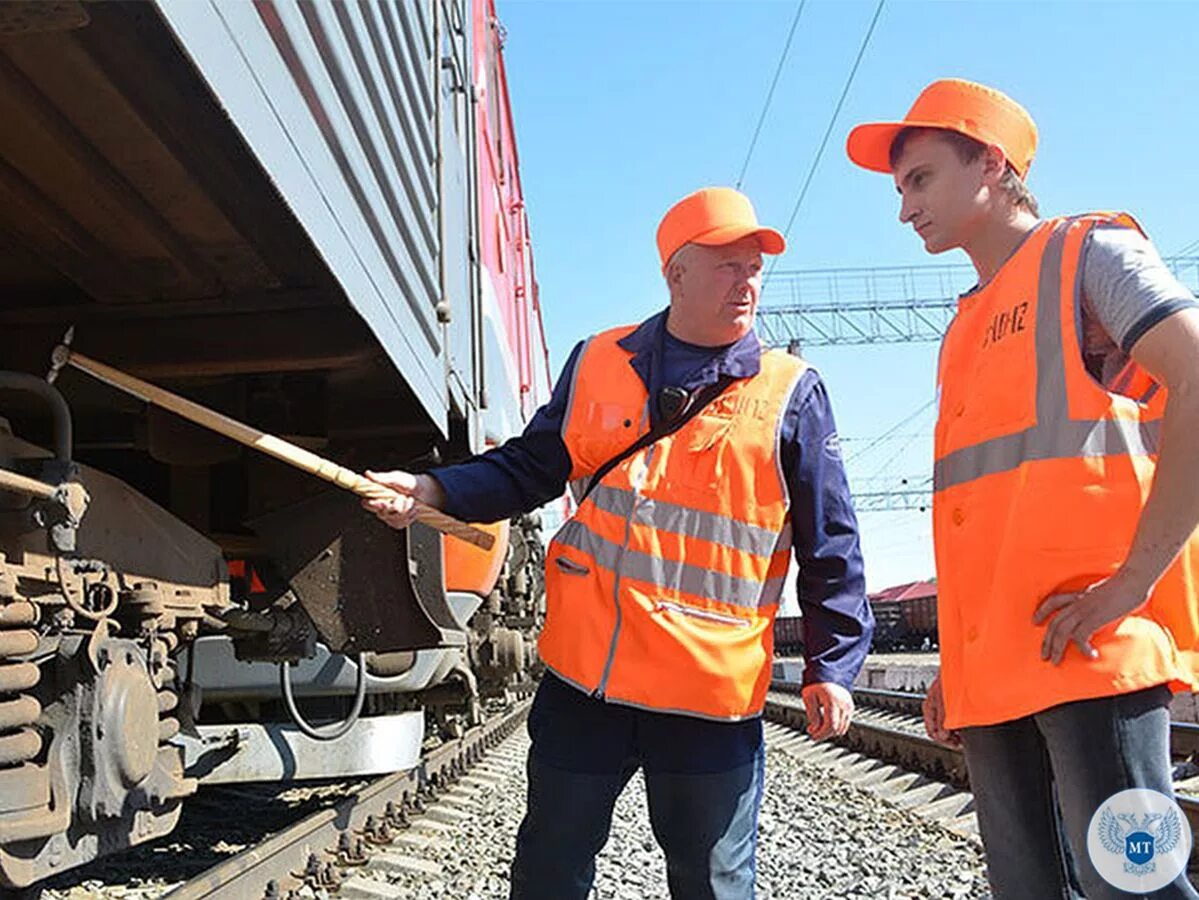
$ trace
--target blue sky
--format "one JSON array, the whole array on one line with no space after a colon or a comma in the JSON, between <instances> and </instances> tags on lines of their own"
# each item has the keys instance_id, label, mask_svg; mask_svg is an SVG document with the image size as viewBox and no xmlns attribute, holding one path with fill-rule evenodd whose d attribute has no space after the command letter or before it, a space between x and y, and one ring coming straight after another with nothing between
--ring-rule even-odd
<instances>
[{"instance_id":1,"label":"blue sky","mask_svg":"<svg viewBox=\"0 0 1199 900\"><path fill-rule=\"evenodd\" d=\"M505 54L546 329L556 368L577 340L598 329L645 318L667 302L653 243L657 222L673 201L704 184L733 184L740 170L797 5L793 2L564 2L560 0L499 0L498 13L508 34ZM844 155L845 134L857 122L901 117L922 87L939 77L964 77L995 85L1025 104L1039 125L1041 147L1028 179L1045 215L1107 208L1133 211L1166 256L1199 239L1199 68L1193 61L1199 4L1186 2L908 2L888 0L780 261L779 270L965 262L959 252L928 258L913 234L897 222L897 197L889 178L852 167ZM808 0L743 186L763 222L782 228L788 219L876 6L874 2ZM932 411L926 410L867 453L870 442L928 402L934 394L935 344L812 348L804 354L829 383L852 480L926 478L930 472ZM934 574L928 513L861 513L869 589Z\"/></svg>"}]
</instances>

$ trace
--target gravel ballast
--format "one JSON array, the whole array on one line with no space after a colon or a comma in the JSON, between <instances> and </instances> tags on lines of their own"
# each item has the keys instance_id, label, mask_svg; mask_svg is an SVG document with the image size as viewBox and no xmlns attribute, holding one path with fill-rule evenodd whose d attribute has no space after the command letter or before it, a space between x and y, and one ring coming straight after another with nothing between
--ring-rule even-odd
<instances>
[{"instance_id":1,"label":"gravel ballast","mask_svg":"<svg viewBox=\"0 0 1199 900\"><path fill-rule=\"evenodd\" d=\"M961 898L988 896L979 845L851 785L819 766L770 747L767 760L767 781L759 823L757 894L759 900L805 900L809 898ZM522 811L525 787L524 760L529 741L522 730L501 747L502 758L490 765L492 788L479 783L468 805L455 806L473 813L418 855L440 866L436 876L368 864L362 875L393 888L391 896L424 900L489 900L507 897L509 862ZM642 777L633 778L616 805L611 836L598 860L593 900L637 900L667 897L664 860L650 830Z\"/></svg>"},{"instance_id":2,"label":"gravel ballast","mask_svg":"<svg viewBox=\"0 0 1199 900\"><path fill-rule=\"evenodd\" d=\"M807 900L811 898L964 898L988 896L979 844L846 781L800 750L812 744L790 731L781 743L774 725L768 731L767 780L759 822L757 900ZM436 796L391 847L374 850L368 863L351 871L339 896L391 900L507 900L510 858L524 806L527 734L522 727L457 784ZM185 821L171 838L60 876L44 894L45 900L158 897L178 883L295 819L301 810L343 793L346 784L268 791L265 787L203 792L185 808ZM655 900L668 897L664 859L653 838L647 814L644 781L638 773L617 802L610 839L599 856L593 900ZM324 892L302 891L305 897L324 897Z\"/></svg>"}]
</instances>

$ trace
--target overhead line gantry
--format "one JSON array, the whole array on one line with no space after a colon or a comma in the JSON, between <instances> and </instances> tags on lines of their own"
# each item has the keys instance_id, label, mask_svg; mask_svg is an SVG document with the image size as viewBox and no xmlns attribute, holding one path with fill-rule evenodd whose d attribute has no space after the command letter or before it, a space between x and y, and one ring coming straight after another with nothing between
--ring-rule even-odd
<instances>
[{"instance_id":1,"label":"overhead line gantry","mask_svg":"<svg viewBox=\"0 0 1199 900\"><path fill-rule=\"evenodd\" d=\"M764 286L756 323L761 337L770 346L799 348L803 347L940 341L956 309L958 295L972 287L976 279L973 267L965 264L925 266L787 270L773 273ZM1170 257L1164 261L1191 292L1199 293L1199 255Z\"/></svg>"}]
</instances>

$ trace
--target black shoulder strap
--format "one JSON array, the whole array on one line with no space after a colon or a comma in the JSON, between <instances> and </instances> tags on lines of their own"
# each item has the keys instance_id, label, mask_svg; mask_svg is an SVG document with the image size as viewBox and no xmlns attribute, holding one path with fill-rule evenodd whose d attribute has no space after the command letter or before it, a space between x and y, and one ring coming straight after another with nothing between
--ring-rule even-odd
<instances>
[{"instance_id":1,"label":"black shoulder strap","mask_svg":"<svg viewBox=\"0 0 1199 900\"><path fill-rule=\"evenodd\" d=\"M723 374L716 382L705 386L692 393L684 406L677 415L661 421L653 428L628 447L599 467L590 479L583 494L578 500L578 506L582 503L603 478L614 468L633 454L660 439L677 431L721 394L736 379Z\"/></svg>"}]
</instances>

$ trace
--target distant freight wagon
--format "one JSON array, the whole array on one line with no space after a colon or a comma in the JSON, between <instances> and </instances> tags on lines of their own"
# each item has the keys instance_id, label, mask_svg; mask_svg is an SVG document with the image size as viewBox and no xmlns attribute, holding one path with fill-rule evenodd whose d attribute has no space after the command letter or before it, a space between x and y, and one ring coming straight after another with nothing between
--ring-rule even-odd
<instances>
[{"instance_id":1,"label":"distant freight wagon","mask_svg":"<svg viewBox=\"0 0 1199 900\"><path fill-rule=\"evenodd\" d=\"M927 650L937 648L936 586L934 582L914 582L895 586L869 595L869 600L876 622L872 651ZM774 630L775 653L782 656L803 654L802 616L781 616L775 619Z\"/></svg>"},{"instance_id":2,"label":"distant freight wagon","mask_svg":"<svg viewBox=\"0 0 1199 900\"><path fill-rule=\"evenodd\" d=\"M896 650L927 650L937 647L937 625L936 586L934 582L915 582L892 587L870 595L869 601L876 620L873 649L877 651Z\"/></svg>"}]
</instances>

